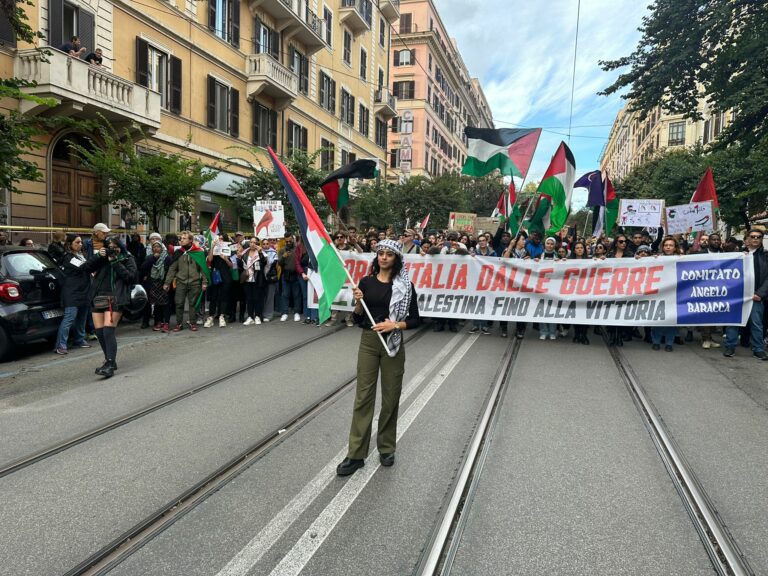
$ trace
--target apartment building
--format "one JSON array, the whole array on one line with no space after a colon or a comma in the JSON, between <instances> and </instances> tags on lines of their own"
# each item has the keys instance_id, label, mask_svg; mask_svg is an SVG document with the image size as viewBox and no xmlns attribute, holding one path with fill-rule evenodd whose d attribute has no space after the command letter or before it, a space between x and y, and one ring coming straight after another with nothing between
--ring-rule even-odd
<instances>
[{"instance_id":1,"label":"apartment building","mask_svg":"<svg viewBox=\"0 0 768 576\"><path fill-rule=\"evenodd\" d=\"M0 101L0 110L18 109L26 114L62 115L86 119L104 116L117 128L140 128L152 146L199 159L218 174L197 193L195 213L176 215L164 225L168 231L188 225L195 229L206 227L218 209L222 209L224 230L250 227L250 216L236 212L229 187L249 174L244 164L227 162L238 155L268 168L267 145L284 155L295 149L312 152L324 148L319 164L328 171L356 158L376 158L386 170L387 124L397 113L397 105L389 90L390 26L400 18L398 0L42 0L26 8L31 24L45 34L52 53L46 58L33 46L15 45L6 21L0 24L0 77L15 76L38 83L27 91L57 100L53 109L25 101ZM41 148L31 154L44 176L43 182L22 182L23 194L4 194L5 220L12 225L89 227L99 220L121 225L121 207L94 208L101 185L69 151L68 141L82 141L89 135L63 132L44 137ZM91 66L56 49L77 35L87 50L103 49L103 67ZM256 158L239 148L257 147Z\"/></svg>"},{"instance_id":2,"label":"apartment building","mask_svg":"<svg viewBox=\"0 0 768 576\"><path fill-rule=\"evenodd\" d=\"M399 115L392 120L388 142L390 179L405 179L412 175L428 175L435 176L448 172L460 171L467 154L467 142L463 132L466 126L493 128L492 115L479 81L471 77L462 59L455 41L450 38L432 0L401 0L399 21L392 39L392 78L393 94L397 98Z\"/></svg>"},{"instance_id":3,"label":"apartment building","mask_svg":"<svg viewBox=\"0 0 768 576\"><path fill-rule=\"evenodd\" d=\"M712 113L703 101L699 106L705 120L695 121L685 118L681 115L670 115L658 107L641 120L639 113L630 111L628 105L619 111L611 129L609 139L601 153L600 168L608 173L613 180L621 180L635 167L645 162L659 151L672 148L691 147L697 144L707 145L714 140L733 118L733 113Z\"/></svg>"}]
</instances>

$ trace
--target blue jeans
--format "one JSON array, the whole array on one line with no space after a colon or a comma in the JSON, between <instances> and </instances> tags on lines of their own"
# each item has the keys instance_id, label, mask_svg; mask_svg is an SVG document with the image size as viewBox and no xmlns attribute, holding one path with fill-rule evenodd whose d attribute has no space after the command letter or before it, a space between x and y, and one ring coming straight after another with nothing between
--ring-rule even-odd
<instances>
[{"instance_id":1,"label":"blue jeans","mask_svg":"<svg viewBox=\"0 0 768 576\"><path fill-rule=\"evenodd\" d=\"M672 346L676 337L678 328L675 326L670 326L666 327L651 327L651 340L653 344L660 345L663 337L665 345Z\"/></svg>"},{"instance_id":2,"label":"blue jeans","mask_svg":"<svg viewBox=\"0 0 768 576\"><path fill-rule=\"evenodd\" d=\"M556 336L557 332L557 323L549 323L539 322L539 332L540 336L544 335L545 336Z\"/></svg>"},{"instance_id":3,"label":"blue jeans","mask_svg":"<svg viewBox=\"0 0 768 576\"><path fill-rule=\"evenodd\" d=\"M80 345L85 343L85 328L86 320L88 316L89 306L87 305L67 307L64 310L64 316L58 330L56 348L67 349L67 342L69 337L70 331L74 329L74 345Z\"/></svg>"},{"instance_id":4,"label":"blue jeans","mask_svg":"<svg viewBox=\"0 0 768 576\"><path fill-rule=\"evenodd\" d=\"M314 321L318 320L318 308L309 308L309 296L308 292L309 284L309 280L304 280L301 276L299 280L302 290L303 300L304 304L303 307L303 311L304 317Z\"/></svg>"},{"instance_id":5,"label":"blue jeans","mask_svg":"<svg viewBox=\"0 0 768 576\"><path fill-rule=\"evenodd\" d=\"M754 352L764 352L763 327L764 302L753 301L753 304L749 319L751 347ZM725 346L731 348L736 348L739 342L739 326L727 326L726 331Z\"/></svg>"},{"instance_id":6,"label":"blue jeans","mask_svg":"<svg viewBox=\"0 0 768 576\"><path fill-rule=\"evenodd\" d=\"M473 326L478 328L482 328L484 327L488 329L492 326L492 321L478 320L473 320Z\"/></svg>"},{"instance_id":7,"label":"blue jeans","mask_svg":"<svg viewBox=\"0 0 768 576\"><path fill-rule=\"evenodd\" d=\"M287 314L288 312L290 297L292 294L294 306L294 313L301 313L303 310L300 278L289 280L281 277L281 291L280 310L281 314Z\"/></svg>"}]
</instances>

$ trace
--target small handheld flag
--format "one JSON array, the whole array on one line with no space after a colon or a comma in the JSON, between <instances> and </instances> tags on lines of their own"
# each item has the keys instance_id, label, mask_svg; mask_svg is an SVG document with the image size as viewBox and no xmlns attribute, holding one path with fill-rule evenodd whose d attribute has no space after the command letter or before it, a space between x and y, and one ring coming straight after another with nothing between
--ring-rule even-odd
<instances>
[{"instance_id":1,"label":"small handheld flag","mask_svg":"<svg viewBox=\"0 0 768 576\"><path fill-rule=\"evenodd\" d=\"M321 184L321 189L333 211L337 213L344 206L349 202L349 180L353 178L366 179L372 179L376 177L378 170L376 161L368 159L361 159L348 164L331 173Z\"/></svg>"}]
</instances>

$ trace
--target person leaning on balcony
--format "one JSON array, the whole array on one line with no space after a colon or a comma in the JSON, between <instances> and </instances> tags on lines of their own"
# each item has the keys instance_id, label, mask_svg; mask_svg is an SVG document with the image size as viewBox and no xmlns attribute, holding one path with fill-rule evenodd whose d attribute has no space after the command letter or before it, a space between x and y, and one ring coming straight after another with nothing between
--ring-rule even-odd
<instances>
[{"instance_id":1,"label":"person leaning on balcony","mask_svg":"<svg viewBox=\"0 0 768 576\"><path fill-rule=\"evenodd\" d=\"M67 54L72 57L77 58L81 58L87 51L86 47L82 47L79 39L77 36L73 36L70 42L63 44L59 49Z\"/></svg>"},{"instance_id":2,"label":"person leaning on balcony","mask_svg":"<svg viewBox=\"0 0 768 576\"><path fill-rule=\"evenodd\" d=\"M98 48L95 51L90 53L85 56L84 60L88 63L95 66L102 66L103 56L102 49Z\"/></svg>"}]
</instances>

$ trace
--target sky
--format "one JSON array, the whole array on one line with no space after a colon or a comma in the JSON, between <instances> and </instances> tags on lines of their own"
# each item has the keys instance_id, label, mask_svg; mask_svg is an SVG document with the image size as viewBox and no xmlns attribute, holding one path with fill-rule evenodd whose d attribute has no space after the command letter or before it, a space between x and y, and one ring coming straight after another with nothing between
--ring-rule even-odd
<instances>
[{"instance_id":1,"label":"sky","mask_svg":"<svg viewBox=\"0 0 768 576\"><path fill-rule=\"evenodd\" d=\"M449 35L456 39L459 50L471 76L479 78L493 115L496 128L540 127L544 129L526 181L539 181L560 141L565 141L574 153L577 176L599 168L599 156L608 138L612 123L624 102L618 95L598 96L598 92L611 84L619 72L604 73L598 64L598 60L609 60L628 55L636 46L641 34L637 30L647 9L643 0L581 0L571 138L569 144L568 137L578 0L546 0L539 2L524 0L433 0ZM574 208L583 203L587 193L576 191L573 198Z\"/></svg>"}]
</instances>

